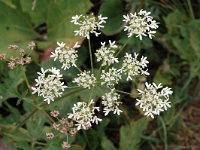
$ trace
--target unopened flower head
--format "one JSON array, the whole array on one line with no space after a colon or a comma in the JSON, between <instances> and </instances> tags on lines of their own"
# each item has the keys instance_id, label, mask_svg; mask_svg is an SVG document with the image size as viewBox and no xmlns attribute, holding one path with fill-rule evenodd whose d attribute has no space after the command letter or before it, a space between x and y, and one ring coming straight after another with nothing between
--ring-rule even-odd
<instances>
[{"instance_id":1,"label":"unopened flower head","mask_svg":"<svg viewBox=\"0 0 200 150\"><path fill-rule=\"evenodd\" d=\"M102 96L102 105L104 106L104 110L103 111L106 117L106 114L107 116L109 112L113 112L115 114L121 115L119 114L123 111L119 109L119 107L121 103L120 101L119 103L120 95L118 93L114 92L114 89L112 89L111 92L107 93L104 93L106 94Z\"/></svg>"},{"instance_id":2,"label":"unopened flower head","mask_svg":"<svg viewBox=\"0 0 200 150\"><path fill-rule=\"evenodd\" d=\"M113 87L115 84L119 84L118 83L121 78L121 70L116 69L116 68L113 67L109 69L107 73L105 70L102 70L101 77L100 76L101 81L101 85L105 84L109 87Z\"/></svg>"},{"instance_id":3,"label":"unopened flower head","mask_svg":"<svg viewBox=\"0 0 200 150\"><path fill-rule=\"evenodd\" d=\"M31 50L34 50L35 46L36 48L36 43L33 41L32 41L28 43L27 48Z\"/></svg>"},{"instance_id":4,"label":"unopened flower head","mask_svg":"<svg viewBox=\"0 0 200 150\"><path fill-rule=\"evenodd\" d=\"M59 111L55 110L54 110L50 112L51 116L55 118L58 117L59 113Z\"/></svg>"},{"instance_id":5,"label":"unopened flower head","mask_svg":"<svg viewBox=\"0 0 200 150\"><path fill-rule=\"evenodd\" d=\"M140 59L140 60L141 61L137 60L138 54L136 53L134 53L134 57L130 54L126 53L126 56L125 54L122 66L122 69L123 73L127 75L127 80L132 80L132 77L140 75L149 75L148 71L149 70L144 68L146 68L148 63L150 62L147 61L147 57L142 56Z\"/></svg>"},{"instance_id":6,"label":"unopened flower head","mask_svg":"<svg viewBox=\"0 0 200 150\"><path fill-rule=\"evenodd\" d=\"M144 115L151 116L153 119L154 117L154 115L159 115L161 111L167 110L168 107L171 107L169 99L169 95L170 95L174 92L171 90L172 89L167 87L163 88L161 84L156 85L155 83L151 84L148 84L146 81L145 85L146 89L145 87L144 91L138 89L139 94L141 98L137 100L136 106L139 105L143 110L145 112Z\"/></svg>"},{"instance_id":7,"label":"unopened flower head","mask_svg":"<svg viewBox=\"0 0 200 150\"><path fill-rule=\"evenodd\" d=\"M68 149L72 146L67 142L65 140L62 144L62 148L64 149Z\"/></svg>"},{"instance_id":8,"label":"unopened flower head","mask_svg":"<svg viewBox=\"0 0 200 150\"><path fill-rule=\"evenodd\" d=\"M76 66L76 64L75 64L77 60L78 56L77 54L77 50L74 49L81 47L80 46L77 42L76 42L74 46L71 48L65 45L65 43L61 42L62 43L57 42L58 47L54 50L56 51L51 53L53 54L50 56L54 58L54 62L55 61L58 59L61 64L62 62L62 67L65 71L65 69L69 69L72 66Z\"/></svg>"},{"instance_id":9,"label":"unopened flower head","mask_svg":"<svg viewBox=\"0 0 200 150\"><path fill-rule=\"evenodd\" d=\"M71 22L75 24L76 25L80 26L79 30L75 30L74 33L75 31L75 36L78 36L76 35L87 37L88 40L90 36L90 33L94 33L97 36L101 34L101 33L96 30L99 30L104 27L103 24L107 22L105 20L108 18L106 17L102 17L102 15L99 15L97 18L93 15L86 16L82 15L75 15L74 17L73 15Z\"/></svg>"},{"instance_id":10,"label":"unopened flower head","mask_svg":"<svg viewBox=\"0 0 200 150\"><path fill-rule=\"evenodd\" d=\"M0 52L0 61L3 60L7 59L6 58L6 55L5 54L1 54Z\"/></svg>"},{"instance_id":11,"label":"unopened flower head","mask_svg":"<svg viewBox=\"0 0 200 150\"><path fill-rule=\"evenodd\" d=\"M138 13L134 13L134 14L131 13L123 16L124 18L124 20L123 21L127 22L126 23L124 31L127 31L128 33L128 37L130 37L134 34L136 34L136 37L139 37L141 41L142 40L142 36L146 36L148 35L151 40L152 36L157 32L154 30L158 28L158 23L154 20L152 16L150 16L151 12L148 12L144 10L140 10Z\"/></svg>"},{"instance_id":12,"label":"unopened flower head","mask_svg":"<svg viewBox=\"0 0 200 150\"><path fill-rule=\"evenodd\" d=\"M9 44L8 49L12 50L16 50L20 47L18 45L14 44L11 45L10 46Z\"/></svg>"},{"instance_id":13,"label":"unopened flower head","mask_svg":"<svg viewBox=\"0 0 200 150\"><path fill-rule=\"evenodd\" d=\"M68 118L69 118L76 122L77 130L83 129L85 130L91 127L92 125L92 123L94 123L98 124L99 120L100 121L102 120L95 115L95 111L99 111L99 107L95 107L94 104L93 100L92 99L89 103L83 102L79 102L76 104L74 104L74 107L72 109L72 113L69 114Z\"/></svg>"},{"instance_id":14,"label":"unopened flower head","mask_svg":"<svg viewBox=\"0 0 200 150\"><path fill-rule=\"evenodd\" d=\"M52 133L46 133L46 138L49 139L49 140L54 138L54 134Z\"/></svg>"},{"instance_id":15,"label":"unopened flower head","mask_svg":"<svg viewBox=\"0 0 200 150\"><path fill-rule=\"evenodd\" d=\"M93 74L90 73L90 71L83 71L85 72L80 72L82 73L78 74L78 77L73 80L74 83L78 83L76 84L81 87L90 89L91 87L95 86L96 80L96 79Z\"/></svg>"},{"instance_id":16,"label":"unopened flower head","mask_svg":"<svg viewBox=\"0 0 200 150\"><path fill-rule=\"evenodd\" d=\"M109 46L104 45L106 44L105 42L101 42L101 48L97 50L95 54L97 58L97 62L102 61L102 66L110 65L114 63L118 63L118 58L115 58L114 53L115 55L115 49L116 51L117 45L116 46L115 41L111 42L109 39Z\"/></svg>"},{"instance_id":17,"label":"unopened flower head","mask_svg":"<svg viewBox=\"0 0 200 150\"><path fill-rule=\"evenodd\" d=\"M39 75L37 79L35 79L36 83L35 87L32 87L33 93L33 94L38 93L38 96L40 96L44 97L44 101L48 101L47 102L49 105L52 100L53 102L55 98L61 96L64 90L67 86L64 85L64 82L61 82L62 78L62 75L60 74L60 70L52 67L51 69L46 69L45 71L42 67L41 70L41 72L38 72L38 76Z\"/></svg>"}]
</instances>

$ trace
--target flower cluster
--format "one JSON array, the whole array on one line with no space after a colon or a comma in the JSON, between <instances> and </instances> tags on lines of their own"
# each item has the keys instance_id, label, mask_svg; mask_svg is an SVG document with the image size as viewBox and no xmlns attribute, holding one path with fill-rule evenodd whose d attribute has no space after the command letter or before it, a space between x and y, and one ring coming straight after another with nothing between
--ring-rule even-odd
<instances>
[{"instance_id":1,"label":"flower cluster","mask_svg":"<svg viewBox=\"0 0 200 150\"><path fill-rule=\"evenodd\" d=\"M13 44L14 45L10 45L9 44L8 49L18 51L19 56L15 57L10 57L6 59L6 55L4 54L0 54L0 60L7 61L8 61L8 67L11 69L13 69L19 65L21 66L31 63L31 57L28 56L32 53L29 53L27 56L25 53L25 49L21 48L17 45ZM33 41L29 43L28 44L26 47L26 49L31 50L31 51L34 50L35 46L36 46L34 42Z\"/></svg>"},{"instance_id":2,"label":"flower cluster","mask_svg":"<svg viewBox=\"0 0 200 150\"><path fill-rule=\"evenodd\" d=\"M70 134L72 136L76 135L77 131L77 130L74 126L73 122L71 121L67 118L61 118L61 120L60 118L56 124L54 121L53 125L53 129L56 130L65 135L68 134Z\"/></svg>"},{"instance_id":3,"label":"flower cluster","mask_svg":"<svg viewBox=\"0 0 200 150\"><path fill-rule=\"evenodd\" d=\"M96 80L96 79L93 74L90 73L90 71L83 71L85 72L80 72L82 73L78 74L78 77L73 80L73 83L77 83L78 86L82 86L81 87L90 89L91 87L95 86Z\"/></svg>"},{"instance_id":4,"label":"flower cluster","mask_svg":"<svg viewBox=\"0 0 200 150\"><path fill-rule=\"evenodd\" d=\"M101 80L101 85L105 84L109 87L113 87L115 84L119 84L118 83L121 78L121 70L117 69L113 67L109 69L107 73L105 70L102 70L102 73L100 78Z\"/></svg>"},{"instance_id":5,"label":"flower cluster","mask_svg":"<svg viewBox=\"0 0 200 150\"><path fill-rule=\"evenodd\" d=\"M73 112L69 114L68 118L71 119L76 122L77 130L84 129L86 130L87 129L91 127L92 126L91 123L96 123L97 125L99 121L100 121L102 120L95 115L95 110L98 111L99 111L99 107L95 107L94 105L94 101L92 99L89 103L83 102L79 102L76 104L74 104L74 107L72 109Z\"/></svg>"},{"instance_id":6,"label":"flower cluster","mask_svg":"<svg viewBox=\"0 0 200 150\"><path fill-rule=\"evenodd\" d=\"M153 29L157 29L158 28L158 24L155 20L154 21L152 16L150 16L151 12L148 12L144 10L140 10L138 13L134 13L134 14L131 13L123 16L124 18L123 22L124 21L126 23L124 31L127 31L128 33L128 37L130 37L134 34L136 34L136 37L139 37L141 41L142 40L142 36L146 36L148 35L151 40L152 36L157 32Z\"/></svg>"},{"instance_id":7,"label":"flower cluster","mask_svg":"<svg viewBox=\"0 0 200 150\"><path fill-rule=\"evenodd\" d=\"M58 59L61 64L62 62L62 67L64 70L68 69L72 66L76 66L76 64L75 64L77 60L78 57L77 52L75 49L80 47L80 45L76 42L74 46L71 48L65 45L65 43L61 42L62 43L57 42L58 47L54 50L56 51L51 53L53 54L49 57L53 57L54 59L54 61Z\"/></svg>"},{"instance_id":8,"label":"flower cluster","mask_svg":"<svg viewBox=\"0 0 200 150\"><path fill-rule=\"evenodd\" d=\"M56 118L57 121L53 123L52 128L57 131L53 133L53 132L46 133L46 138L50 140L57 137L63 137L67 136L68 138L68 135L73 136L75 136L77 132L77 130L75 126L74 125L73 121L67 118L61 118L60 120L59 115L60 114L59 111L55 110L51 111L50 113L53 118ZM68 139L67 141L63 141L62 146L63 149L67 149L71 147L72 146L68 143ZM62 135L61 136L57 136L57 133L58 135ZM56 135L54 135L55 133Z\"/></svg>"},{"instance_id":9,"label":"flower cluster","mask_svg":"<svg viewBox=\"0 0 200 150\"><path fill-rule=\"evenodd\" d=\"M132 54L126 53L120 64L117 56L121 51L121 49L117 52L118 47L115 41L109 41L109 43L101 42L101 46L94 54L96 57L97 62L101 62L101 66L97 74L93 62L93 55L91 49L91 45L89 45L91 72L87 70L82 71L76 64L78 57L76 49L81 46L77 43L71 48L61 41L61 43L57 42L57 47L51 56L55 61L57 60L61 63L64 70L71 68L73 66L77 68L80 72L71 82L77 85L77 86L89 89L93 92L93 88L97 86L101 87L102 86L110 90L110 91L101 95L101 103L103 107L103 112L105 116L111 113L119 115L122 113L120 106L123 102L120 102L120 95L117 93L127 93L116 89L115 85L119 83L122 75L126 76L127 81L132 80L137 76L142 75L148 76L149 75L147 67L148 63L147 58L143 56L139 58L137 53ZM72 108L72 112L67 115L67 117L59 119L59 111L52 111L51 116L58 120L52 124L53 130L59 131L58 134L74 136L80 129L88 130L91 127L93 123L97 124L103 119L97 118L96 112L100 112L100 108L96 106L94 101L89 98L90 102L77 102ZM145 111L145 115L153 117L163 111L170 107L169 96L173 93L170 88L167 87L163 88L161 84L156 85L155 83L151 84L145 83L146 88L142 90L137 89L140 96L136 104ZM44 97L44 101L47 101L48 104L56 98L61 96L65 88L67 88L61 80L63 79L59 69L53 68L45 70L42 67L41 72L38 72L38 76L35 87L32 87L34 93ZM128 32L128 37L134 36L134 34L142 40L143 36L149 36L150 39L157 32L154 30L158 28L158 23L151 17L149 12L141 10L137 13L124 15L124 20L126 24L124 30ZM97 37L100 33L100 29L104 27L103 25L106 21L107 17L103 17L100 15L96 17L92 15L87 16L81 15L72 16L71 22L80 27L78 30L74 31L76 36L83 36L89 39L91 34L95 34ZM67 140L62 143L63 150L71 147ZM54 133L47 133L47 138L50 139L54 138ZM12 44L11 48L15 49L18 47ZM5 55L0 55L0 59L4 59ZM30 49L34 45L33 43L29 45ZM116 68L115 63L119 63L119 64Z\"/></svg>"},{"instance_id":10,"label":"flower cluster","mask_svg":"<svg viewBox=\"0 0 200 150\"><path fill-rule=\"evenodd\" d=\"M97 36L101 34L101 33L96 30L99 30L104 27L102 24L107 22L105 21L107 18L108 17L102 17L102 15L99 15L96 19L96 17L92 15L88 16L80 15L76 15L72 17L72 21L70 21L76 25L80 26L79 30L75 30L75 32L74 30L76 37L77 35L86 37L88 40L90 36L90 33L94 33Z\"/></svg>"},{"instance_id":11,"label":"flower cluster","mask_svg":"<svg viewBox=\"0 0 200 150\"><path fill-rule=\"evenodd\" d=\"M45 71L42 67L41 70L41 72L38 72L38 76L39 75L37 79L35 79L36 83L35 87L32 87L33 93L33 94L38 93L38 96L40 96L44 97L44 101L48 101L47 102L49 105L52 100L53 102L55 98L61 96L64 90L67 86L64 85L64 82L61 82L62 78L62 75L60 74L60 70L52 67L51 69L46 69Z\"/></svg>"},{"instance_id":12,"label":"flower cluster","mask_svg":"<svg viewBox=\"0 0 200 150\"><path fill-rule=\"evenodd\" d=\"M111 42L109 39L109 47L106 47L105 44L106 44L105 42L101 42L101 48L95 51L97 52L95 54L97 58L97 62L102 61L102 65L101 63L102 66L110 65L114 63L118 63L118 58L117 58L114 56L116 48L117 48L117 44L116 46L115 41Z\"/></svg>"},{"instance_id":13,"label":"flower cluster","mask_svg":"<svg viewBox=\"0 0 200 150\"><path fill-rule=\"evenodd\" d=\"M121 102L119 102L120 96L118 93L114 92L114 90L110 90L112 91L108 93L104 93L106 94L102 96L102 104L104 107L104 111L103 111L106 117L106 114L107 116L109 112L113 112L115 114L121 115L119 114L123 111L119 109L119 104L120 106Z\"/></svg>"},{"instance_id":14,"label":"flower cluster","mask_svg":"<svg viewBox=\"0 0 200 150\"><path fill-rule=\"evenodd\" d=\"M133 58L131 54L125 53L127 54L123 57L126 59L123 60L122 69L123 72L128 75L127 80L132 80L132 77L139 75L149 75L149 72L148 74L147 69L145 70L143 69L147 67L148 62L146 57L142 56L139 62L137 59L138 55L137 53L134 53L134 57Z\"/></svg>"},{"instance_id":15,"label":"flower cluster","mask_svg":"<svg viewBox=\"0 0 200 150\"><path fill-rule=\"evenodd\" d=\"M161 84L156 85L155 83L151 84L148 84L146 81L145 85L146 87L143 92L142 90L138 89L139 95L142 97L139 99L137 99L136 107L138 104L140 108L142 108L145 113L144 115L151 116L153 119L154 117L154 115L159 115L161 111L167 110L168 107L171 107L169 99L169 95L170 95L174 92L171 90L172 89L167 87L163 88Z\"/></svg>"}]
</instances>

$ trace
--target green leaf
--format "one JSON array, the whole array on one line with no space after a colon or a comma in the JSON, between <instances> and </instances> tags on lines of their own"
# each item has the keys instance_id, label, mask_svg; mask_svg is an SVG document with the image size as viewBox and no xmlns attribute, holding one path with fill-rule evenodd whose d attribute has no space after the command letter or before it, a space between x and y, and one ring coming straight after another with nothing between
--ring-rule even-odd
<instances>
[{"instance_id":1,"label":"green leaf","mask_svg":"<svg viewBox=\"0 0 200 150\"><path fill-rule=\"evenodd\" d=\"M101 146L102 146L104 150L117 150L111 141L105 136L102 138Z\"/></svg>"},{"instance_id":2,"label":"green leaf","mask_svg":"<svg viewBox=\"0 0 200 150\"><path fill-rule=\"evenodd\" d=\"M182 21L186 18L185 17L180 11L176 10L174 11L168 15L168 16L164 18L166 24L167 30L168 28L168 33L174 35L174 34L178 34L178 30L173 30L179 28L179 26L184 22Z\"/></svg>"},{"instance_id":3,"label":"green leaf","mask_svg":"<svg viewBox=\"0 0 200 150\"><path fill-rule=\"evenodd\" d=\"M22 75L22 70L21 72L20 68L16 68L12 70L8 71L10 70L5 66L7 64L0 63L0 72L2 72L0 80L1 81L0 84L0 94L2 97L2 99L0 99L0 106L1 104L1 103L9 98L16 97L18 97L19 94L17 88L18 85L23 82Z\"/></svg>"},{"instance_id":4,"label":"green leaf","mask_svg":"<svg viewBox=\"0 0 200 150\"><path fill-rule=\"evenodd\" d=\"M75 25L70 22L72 17L73 16L77 14L84 14L87 12L88 12L92 5L91 4L89 0L60 0L59 2L57 1L51 1L48 5L49 11L47 20L48 30L48 34L49 40L58 40L68 38L73 38L74 36Z\"/></svg>"},{"instance_id":5,"label":"green leaf","mask_svg":"<svg viewBox=\"0 0 200 150\"><path fill-rule=\"evenodd\" d=\"M139 145L138 144L140 143L142 134L145 129L147 128L148 122L147 118L143 118L139 120L130 124L131 125L128 125L121 127L120 132L120 150L135 150L139 149Z\"/></svg>"},{"instance_id":6,"label":"green leaf","mask_svg":"<svg viewBox=\"0 0 200 150\"><path fill-rule=\"evenodd\" d=\"M101 15L109 18L107 20L105 26L101 31L105 34L108 35L112 35L121 31L123 23L123 12L125 11L124 9L123 2L120 0L105 0L102 4L99 11L99 14L103 14Z\"/></svg>"},{"instance_id":7,"label":"green leaf","mask_svg":"<svg viewBox=\"0 0 200 150\"><path fill-rule=\"evenodd\" d=\"M8 45L16 43L23 43L27 41L29 41L36 38L37 37L37 33L33 31L32 24L31 24L29 16L24 13L19 9L11 7L7 5L2 2L0 2L0 19L1 17L0 26L0 45L1 53L5 53L10 56L12 56L14 52L15 51L11 51L7 50Z\"/></svg>"},{"instance_id":8,"label":"green leaf","mask_svg":"<svg viewBox=\"0 0 200 150\"><path fill-rule=\"evenodd\" d=\"M89 0L80 0L82 1L76 0L61 0L57 1L51 0L52 1L46 0L42 0L36 1L34 9L33 10L33 5L32 0L28 0L24 1L25 0L20 0L21 6L23 11L29 14L33 23L37 26L43 23L47 23L50 38L54 38L55 39L57 37L53 37L54 34L60 37L60 35L64 35L64 37L68 37L70 35L72 38L74 26L71 22L70 24L71 18L71 17L77 14L84 14L90 9L92 5Z\"/></svg>"},{"instance_id":9,"label":"green leaf","mask_svg":"<svg viewBox=\"0 0 200 150\"><path fill-rule=\"evenodd\" d=\"M197 29L192 31L190 35L190 42L191 46L193 49L195 53L198 57L200 60L200 29L199 28Z\"/></svg>"},{"instance_id":10,"label":"green leaf","mask_svg":"<svg viewBox=\"0 0 200 150\"><path fill-rule=\"evenodd\" d=\"M36 0L34 7L33 4L33 0L20 0L20 3L23 11L30 15L31 19L31 22L36 26L41 24L45 22L46 22L49 11L48 13L48 3L51 3L51 1L47 0Z\"/></svg>"},{"instance_id":11,"label":"green leaf","mask_svg":"<svg viewBox=\"0 0 200 150\"><path fill-rule=\"evenodd\" d=\"M44 114L46 113L38 112L36 113L30 118L26 121L26 125L27 129L33 138L34 137L36 139L43 139L45 137L45 133L43 131L44 125L46 121L47 120L48 120L47 116Z\"/></svg>"},{"instance_id":12,"label":"green leaf","mask_svg":"<svg viewBox=\"0 0 200 150\"><path fill-rule=\"evenodd\" d=\"M32 138L29 133L28 130L24 129L25 128L20 128L16 130L15 131L16 126L12 125L1 125L0 123L1 132L3 132L3 133L17 142L20 141L28 141L30 142Z\"/></svg>"}]
</instances>

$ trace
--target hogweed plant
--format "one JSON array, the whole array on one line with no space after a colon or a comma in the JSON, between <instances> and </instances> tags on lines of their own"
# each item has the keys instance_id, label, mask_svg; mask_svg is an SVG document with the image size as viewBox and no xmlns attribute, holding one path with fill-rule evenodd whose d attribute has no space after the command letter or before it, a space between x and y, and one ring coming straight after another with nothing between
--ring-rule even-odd
<instances>
[{"instance_id":1,"label":"hogweed plant","mask_svg":"<svg viewBox=\"0 0 200 150\"><path fill-rule=\"evenodd\" d=\"M80 73L73 79L72 84L84 89L94 89L96 87L106 86L109 92L105 93L100 97L104 115L106 116L110 113L119 115L123 112L121 108L123 104L120 100L120 94L124 91L116 90L116 85L120 83L122 76L126 77L127 81L131 81L138 76L149 76L148 67L148 61L146 56L139 57L139 54L136 53L132 54L126 52L120 67L114 67L114 64L119 63L118 55L123 49L125 45L120 49L115 41L101 42L101 46L94 54L96 61L101 64L96 75L94 71L93 57L92 53L90 39L90 34L94 34L98 37L101 33L99 29L103 28L107 18L100 15L96 17L92 15L87 16L81 15L74 15L71 22L79 28L75 32L75 36L82 36L87 38L89 46L89 51L91 67L91 70L83 70L77 66L79 43L76 42L72 48L68 47L64 42L57 42L57 47L51 56L55 61L59 61L61 63L62 69L66 70L72 67L74 67L78 69ZM67 136L69 135L74 136L80 130L86 130L92 127L92 124L97 124L103 120L96 115L100 111L100 107L95 104L96 99L89 99L89 102L80 101L74 104L70 113L64 118L58 119L59 111L52 111L50 115L58 121L52 124L53 129ZM136 101L136 106L138 106L144 111L144 115L154 118L154 116L159 114L171 106L169 100L169 96L173 93L171 89L172 88L164 87L160 84L150 83L145 82L145 89L138 89L138 93L139 97ZM37 93L38 95L43 97L47 104L53 103L56 98L61 97L65 89L68 88L62 81L62 75L58 68L45 69L41 68L41 72L38 72L38 78L34 80L37 82L33 88L32 86L33 94ZM151 13L141 9L138 13L124 15L125 28L124 29L127 33L129 38L135 35L141 40L143 36L147 36L151 39L155 35L158 24L150 15ZM67 140L62 143L63 149L67 149L71 146ZM46 134L48 140L54 138L54 133L51 132ZM91 90L90 96L93 94Z\"/></svg>"}]
</instances>

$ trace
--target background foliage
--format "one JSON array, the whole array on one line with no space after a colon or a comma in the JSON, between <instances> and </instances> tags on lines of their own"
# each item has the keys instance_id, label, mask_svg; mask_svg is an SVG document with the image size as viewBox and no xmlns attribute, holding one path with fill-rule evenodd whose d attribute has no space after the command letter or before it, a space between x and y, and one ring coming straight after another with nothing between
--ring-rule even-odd
<instances>
[{"instance_id":1,"label":"background foliage","mask_svg":"<svg viewBox=\"0 0 200 150\"><path fill-rule=\"evenodd\" d=\"M71 142L80 145L80 147L71 147L72 150L78 149L101 150L135 150L140 149L144 150L155 149L199 149L199 122L200 118L198 109L200 97L199 91L200 87L200 23L199 0L144 0L142 1L132 0L26 0L0 0L0 53L6 53L7 57L16 56L17 52L7 49L8 45L13 44L17 44L23 47L30 41L33 40L37 43L37 48L31 55L33 61L30 65L12 70L8 69L6 62L0 62L0 132L2 147L7 147L11 149L48 149L53 150L60 149L61 140L55 139L50 142L45 139L45 133L50 130L49 124L51 121L47 113L55 108L61 110L61 115L65 116L70 111L73 104L78 101L77 96L81 99L88 100L88 90L80 91L67 90L67 94L75 92L75 95L64 97L48 106L42 104L42 98L34 96L29 92L26 86L24 72L27 76L29 82L32 86L37 75L36 72L42 67L47 68L51 66L57 66L59 69L59 64L48 58L50 51L54 50L56 41L71 43L77 40L83 41L83 45L79 52L79 58L78 63L80 67L88 68L88 55L86 42L81 38L75 38L73 35L74 26L70 22L72 16L76 14L84 14L93 12L95 15L100 14L109 18L103 30L102 28L103 35L97 38L92 36L92 46L93 50L100 46L99 41L107 41L111 39L122 45L127 39L126 33L123 32L123 26L122 19L124 14L144 9L152 12L152 14L160 24L157 35L151 40L145 38L141 41L137 38L132 38L126 46L126 50L130 52L138 52L143 55L147 56L150 62L149 69L153 75L149 81L153 81L157 83L161 82L165 85L172 87L174 93L171 98L172 104L172 108L153 120L149 118L143 117L142 112L134 106L136 97L135 92L136 85L143 83L144 79L133 83L122 83L119 88L131 93L131 95L122 97L123 107L124 113L119 117L114 115L110 115L102 121L100 125L96 126L92 129L81 133L75 138L70 139ZM78 72L71 68L68 72L63 72L66 82L70 81ZM104 91L97 88L93 95L94 98Z\"/></svg>"}]
</instances>

